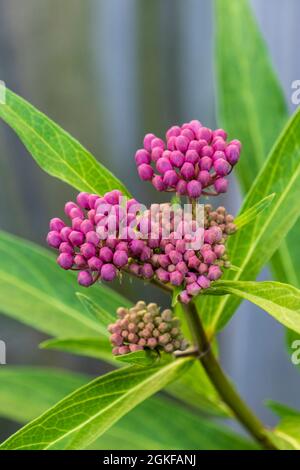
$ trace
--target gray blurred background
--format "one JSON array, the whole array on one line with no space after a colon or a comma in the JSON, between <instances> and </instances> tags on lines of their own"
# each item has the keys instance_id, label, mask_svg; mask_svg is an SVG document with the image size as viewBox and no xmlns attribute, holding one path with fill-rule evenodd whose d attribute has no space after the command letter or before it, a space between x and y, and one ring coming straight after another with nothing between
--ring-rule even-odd
<instances>
[{"instance_id":1,"label":"gray blurred background","mask_svg":"<svg viewBox=\"0 0 300 470\"><path fill-rule=\"evenodd\" d=\"M192 119L199 119L210 127L216 126L213 62L213 17L212 0L0 0L0 77L8 86L34 104L77 138L105 165L126 182L131 192L144 203L162 200L147 183L141 183L137 177L133 156L147 131L162 135L168 126ZM267 423L273 424L275 418L263 406L263 399L271 398L300 408L300 375L284 350L284 330L263 312L245 302L220 339L224 367L237 383L240 391L250 404ZM48 176L38 168L16 136L6 126L0 124L0 228L44 245L49 218L62 215L64 201L74 197L75 191L63 183ZM298 33L300 17L300 2L296 0L252 0L252 5L270 49L274 65L290 104L291 82L300 78L298 46ZM7 364L43 364L68 368L96 374L108 368L95 361L48 351L39 351L37 346L44 336L1 315L0 320L0 338L7 343ZM233 180L225 203L231 212L236 213L241 202L237 185ZM13 431L14 425L3 420L0 423L3 437ZM157 293L148 288L143 291L143 297L148 300ZM129 296L135 301L134 286L130 285L125 287ZM261 277L269 278L267 270ZM139 283L139 298L142 287Z\"/></svg>"}]
</instances>

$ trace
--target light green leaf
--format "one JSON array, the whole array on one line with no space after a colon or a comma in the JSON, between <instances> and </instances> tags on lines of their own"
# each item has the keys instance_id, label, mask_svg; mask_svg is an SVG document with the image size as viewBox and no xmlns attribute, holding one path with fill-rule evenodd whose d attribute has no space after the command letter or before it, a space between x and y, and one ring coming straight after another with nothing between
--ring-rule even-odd
<instances>
[{"instance_id":1,"label":"light green leaf","mask_svg":"<svg viewBox=\"0 0 300 470\"><path fill-rule=\"evenodd\" d=\"M250 281L218 281L211 290L220 291L221 294L225 293L231 294L251 302L263 309L271 315L278 321L287 327L299 333L300 333L300 291L296 288L287 284L271 281L260 282Z\"/></svg>"},{"instance_id":2,"label":"light green leaf","mask_svg":"<svg viewBox=\"0 0 300 470\"><path fill-rule=\"evenodd\" d=\"M220 123L229 134L229 138L236 138L242 141L243 147L241 159L236 168L244 190L248 191L265 161L266 157L287 119L288 113L283 93L278 80L273 70L266 46L252 13L248 0L215 0L216 42L216 69L218 101L218 114Z\"/></svg>"},{"instance_id":3,"label":"light green leaf","mask_svg":"<svg viewBox=\"0 0 300 470\"><path fill-rule=\"evenodd\" d=\"M255 448L251 442L239 436L223 426L199 417L197 413L188 411L177 402L173 402L161 397L154 397L145 401L115 424L89 447L97 450L131 449L129 450L146 449L242 449ZM0 369L0 416L23 423L35 418L52 406L66 395L90 380L90 377L61 370L49 368L27 367L12 367L8 366ZM185 434L181 433L182 429L185 429ZM159 411L159 419L156 418Z\"/></svg>"},{"instance_id":4,"label":"light green leaf","mask_svg":"<svg viewBox=\"0 0 300 470\"><path fill-rule=\"evenodd\" d=\"M272 411L273 411L281 418L279 423L273 431L268 433L269 437L280 450L300 450L300 412L280 403L272 401L268 401L267 404Z\"/></svg>"},{"instance_id":5,"label":"light green leaf","mask_svg":"<svg viewBox=\"0 0 300 470\"><path fill-rule=\"evenodd\" d=\"M298 110L291 119L276 143L269 156L266 163L249 192L242 207L242 213L266 196L272 193L276 194L271 205L256 217L254 221L238 231L228 241L229 260L241 269L237 272L229 270L223 275L223 279L240 280L254 280L264 265L268 262L299 216L300 212L299 198L300 197L300 110ZM213 298L206 302L198 301L198 306L202 314L210 335L219 330L226 324L239 304L238 300L233 297Z\"/></svg>"},{"instance_id":6,"label":"light green leaf","mask_svg":"<svg viewBox=\"0 0 300 470\"><path fill-rule=\"evenodd\" d=\"M246 210L242 213L236 218L235 218L234 222L238 229L240 229L251 222L262 212L271 204L274 198L275 194L270 194L272 195L267 196L258 202L252 207Z\"/></svg>"},{"instance_id":7,"label":"light green leaf","mask_svg":"<svg viewBox=\"0 0 300 470\"><path fill-rule=\"evenodd\" d=\"M96 379L67 397L41 416L23 428L4 442L0 447L2 449L29 449L33 450L61 448L72 449L79 449L88 446L124 415L144 400L161 389L184 373L192 362L190 358L175 360L163 367L145 368L133 366L118 370Z\"/></svg>"},{"instance_id":8,"label":"light green leaf","mask_svg":"<svg viewBox=\"0 0 300 470\"><path fill-rule=\"evenodd\" d=\"M82 304L87 313L92 315L103 327L103 331L108 337L108 332L107 327L109 324L114 322L116 318L116 312L110 312L102 308L101 304L95 303L92 299L87 296L83 294L78 292L76 295Z\"/></svg>"},{"instance_id":9,"label":"light green leaf","mask_svg":"<svg viewBox=\"0 0 300 470\"><path fill-rule=\"evenodd\" d=\"M248 0L215 0L216 34L216 62L218 103L220 124L228 131L230 138L237 138L241 140L243 145L242 157L236 168L243 191L247 193L260 170L265 163L266 158L285 123L288 118L288 112L284 97L284 93L274 72L265 42L252 13ZM300 230L300 221L298 221L282 242L280 247L272 257L271 264L273 272L277 279L300 287L300 272L298 268L300 257L300 245L298 241Z\"/></svg>"},{"instance_id":10,"label":"light green leaf","mask_svg":"<svg viewBox=\"0 0 300 470\"><path fill-rule=\"evenodd\" d=\"M0 416L23 423L32 420L42 413L48 408L69 394L89 381L92 378L77 373L73 373L59 369L35 367L6 366L0 368Z\"/></svg>"},{"instance_id":11,"label":"light green leaf","mask_svg":"<svg viewBox=\"0 0 300 470\"><path fill-rule=\"evenodd\" d=\"M231 264L228 269L238 272L240 269L239 267L232 264Z\"/></svg>"},{"instance_id":12,"label":"light green leaf","mask_svg":"<svg viewBox=\"0 0 300 470\"><path fill-rule=\"evenodd\" d=\"M279 415L281 419L279 423L273 431L269 431L268 434L269 437L280 450L300 450L300 412L280 404L271 402L270 407Z\"/></svg>"},{"instance_id":13,"label":"light green leaf","mask_svg":"<svg viewBox=\"0 0 300 470\"><path fill-rule=\"evenodd\" d=\"M289 328L286 332L286 341L287 351L294 366L300 368L300 335L294 331L290 329Z\"/></svg>"},{"instance_id":14,"label":"light green leaf","mask_svg":"<svg viewBox=\"0 0 300 470\"><path fill-rule=\"evenodd\" d=\"M171 306L174 307L176 306L178 302L178 298L183 289L182 287L178 286L173 288L172 297L172 299Z\"/></svg>"},{"instance_id":15,"label":"light green leaf","mask_svg":"<svg viewBox=\"0 0 300 470\"><path fill-rule=\"evenodd\" d=\"M15 131L22 141L27 149L42 169L51 175L56 177L68 183L80 191L85 191L98 194L103 194L108 191L115 189L120 189L124 194L129 195L124 185L108 170L97 161L77 140L72 137L51 120L23 99L8 89L6 91L6 104L0 104L0 117Z\"/></svg>"},{"instance_id":16,"label":"light green leaf","mask_svg":"<svg viewBox=\"0 0 300 470\"><path fill-rule=\"evenodd\" d=\"M66 272L57 265L55 259L45 250L35 245L3 232L0 232L0 307L2 312L24 323L53 336L82 337L97 336L105 331L103 326L95 316L86 314L76 295L77 291L86 292L85 288L80 288L77 283L76 276L71 272ZM128 301L102 283L89 289L89 298L97 305L106 311L115 312L119 305L128 305Z\"/></svg>"},{"instance_id":17,"label":"light green leaf","mask_svg":"<svg viewBox=\"0 0 300 470\"><path fill-rule=\"evenodd\" d=\"M49 349L58 350L78 355L90 357L100 359L113 364L116 365L116 361L112 354L112 347L107 337L99 336L99 337L77 338L57 338L44 341L38 346L42 349Z\"/></svg>"},{"instance_id":18,"label":"light green leaf","mask_svg":"<svg viewBox=\"0 0 300 470\"><path fill-rule=\"evenodd\" d=\"M139 351L130 353L124 355L116 356L116 360L122 363L124 363L136 365L142 367L147 367L151 366L155 364L160 365L160 356L155 352L148 351L142 350L143 351Z\"/></svg>"}]
</instances>

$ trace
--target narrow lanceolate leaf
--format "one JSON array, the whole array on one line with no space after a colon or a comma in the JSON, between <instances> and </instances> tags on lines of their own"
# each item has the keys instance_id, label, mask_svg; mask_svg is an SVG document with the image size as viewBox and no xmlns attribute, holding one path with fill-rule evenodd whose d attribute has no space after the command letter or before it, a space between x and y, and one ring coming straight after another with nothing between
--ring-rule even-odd
<instances>
[{"instance_id":1,"label":"narrow lanceolate leaf","mask_svg":"<svg viewBox=\"0 0 300 470\"><path fill-rule=\"evenodd\" d=\"M294 331L300 333L300 290L290 285L272 281L258 282L252 281L219 281L212 290L219 290L223 293L233 294L233 295L249 301L255 304L267 312L282 324Z\"/></svg>"},{"instance_id":2,"label":"narrow lanceolate leaf","mask_svg":"<svg viewBox=\"0 0 300 470\"><path fill-rule=\"evenodd\" d=\"M110 312L102 308L101 304L95 302L88 296L81 293L77 293L77 297L78 297L87 313L92 315L104 328L104 331L108 334L107 326L115 321L116 312Z\"/></svg>"},{"instance_id":3,"label":"narrow lanceolate leaf","mask_svg":"<svg viewBox=\"0 0 300 470\"><path fill-rule=\"evenodd\" d=\"M112 351L112 347L107 338L100 337L94 338L58 338L47 340L40 344L40 348L52 349L78 355L99 359L111 364L116 368L132 364L142 367L147 367L155 365L161 365L161 359L156 353L148 354L144 351L135 353L131 353L121 356L113 356ZM198 361L181 377L169 386L167 390L170 395L175 397L182 402L187 404L201 411L214 416L228 417L230 414L229 410L222 401L208 379L204 370Z\"/></svg>"},{"instance_id":4,"label":"narrow lanceolate leaf","mask_svg":"<svg viewBox=\"0 0 300 470\"><path fill-rule=\"evenodd\" d=\"M157 392L186 371L191 362L190 358L172 361L163 367L145 368L133 366L115 371L97 379L68 396L48 411L13 435L0 446L1 450L16 449L30 450L47 449L80 449L88 446L123 416L147 398Z\"/></svg>"},{"instance_id":5,"label":"narrow lanceolate leaf","mask_svg":"<svg viewBox=\"0 0 300 470\"><path fill-rule=\"evenodd\" d=\"M270 440L271 440L278 450L300 450L300 436L299 432L300 426L300 419L294 418L288 418L290 419L283 420L277 428L273 431L267 431L267 434Z\"/></svg>"},{"instance_id":6,"label":"narrow lanceolate leaf","mask_svg":"<svg viewBox=\"0 0 300 470\"><path fill-rule=\"evenodd\" d=\"M299 200L300 196L300 109L292 117L271 152L265 165L255 181L244 202L241 213L243 213L258 201L270 194L275 193L272 204L260 214L251 223L237 231L237 233L229 239L228 244L229 260L241 269L236 272L229 270L224 274L224 279L239 280L254 280L264 265L268 262L299 216L300 212ZM211 334L225 325L239 304L238 300L232 296L227 296L222 298L215 298L209 301L209 306L199 300L199 306L202 310L206 324Z\"/></svg>"},{"instance_id":7,"label":"narrow lanceolate leaf","mask_svg":"<svg viewBox=\"0 0 300 470\"><path fill-rule=\"evenodd\" d=\"M35 418L64 397L85 384L92 379L88 376L69 372L65 370L50 368L32 367L6 366L0 368L0 416L23 423L27 422Z\"/></svg>"},{"instance_id":8,"label":"narrow lanceolate leaf","mask_svg":"<svg viewBox=\"0 0 300 470\"><path fill-rule=\"evenodd\" d=\"M283 419L283 418L292 417L296 417L300 418L300 411L298 410L293 409L286 405L272 400L267 400L266 404L276 415Z\"/></svg>"},{"instance_id":9,"label":"narrow lanceolate leaf","mask_svg":"<svg viewBox=\"0 0 300 470\"><path fill-rule=\"evenodd\" d=\"M99 336L100 337L76 338L57 338L44 341L38 346L42 349L50 349L62 351L77 355L90 357L103 360L110 363L116 365L116 361L112 353L112 347L107 337Z\"/></svg>"},{"instance_id":10,"label":"narrow lanceolate leaf","mask_svg":"<svg viewBox=\"0 0 300 470\"><path fill-rule=\"evenodd\" d=\"M288 113L283 93L278 80L274 72L266 46L252 13L248 0L215 0L216 40L216 67L218 102L218 115L220 122L229 133L229 137L241 140L243 147L242 157L236 168L245 191L249 190L276 139L287 119Z\"/></svg>"},{"instance_id":11,"label":"narrow lanceolate leaf","mask_svg":"<svg viewBox=\"0 0 300 470\"><path fill-rule=\"evenodd\" d=\"M275 194L271 194L258 202L252 207L246 210L237 217L235 218L234 222L238 230L239 229L240 229L251 222L262 212L271 204L275 196Z\"/></svg>"},{"instance_id":12,"label":"narrow lanceolate leaf","mask_svg":"<svg viewBox=\"0 0 300 470\"><path fill-rule=\"evenodd\" d=\"M230 410L221 399L208 378L202 366L199 361L196 361L184 375L178 380L177 380L167 387L167 392L181 401L185 402L191 407L195 408L206 414L221 417L231 417L231 412Z\"/></svg>"},{"instance_id":13,"label":"narrow lanceolate leaf","mask_svg":"<svg viewBox=\"0 0 300 470\"><path fill-rule=\"evenodd\" d=\"M292 364L300 370L300 334L290 329L289 328L286 332L286 342L287 352L292 363Z\"/></svg>"},{"instance_id":14,"label":"narrow lanceolate leaf","mask_svg":"<svg viewBox=\"0 0 300 470\"><path fill-rule=\"evenodd\" d=\"M280 418L280 422L273 431L268 433L269 437L280 450L300 450L300 411L292 409L291 408L276 402L270 402L269 406Z\"/></svg>"},{"instance_id":15,"label":"narrow lanceolate leaf","mask_svg":"<svg viewBox=\"0 0 300 470\"><path fill-rule=\"evenodd\" d=\"M74 273L64 271L57 265L55 260L49 252L35 245L3 232L0 232L0 311L16 319L41 331L54 336L81 337L97 336L106 330L96 317L85 312L83 307L76 295L77 291L86 292L83 288L79 288ZM102 283L89 289L89 296L95 304L110 312L115 312L120 305L128 305L128 301Z\"/></svg>"},{"instance_id":16,"label":"narrow lanceolate leaf","mask_svg":"<svg viewBox=\"0 0 300 470\"><path fill-rule=\"evenodd\" d=\"M145 401L116 423L90 446L95 450L104 449L148 449L247 449L255 447L250 441L240 437L225 427L203 418L181 406L178 401L174 402L158 397L154 397ZM21 423L25 423L35 418L73 391L89 381L90 377L68 371L49 368L29 367L13 367L0 368L0 417L4 417ZM156 418L159 409L159 419ZM184 435L181 430L185 429Z\"/></svg>"},{"instance_id":17,"label":"narrow lanceolate leaf","mask_svg":"<svg viewBox=\"0 0 300 470\"><path fill-rule=\"evenodd\" d=\"M150 351L140 350L142 351L133 352L123 355L117 356L115 357L118 362L128 364L136 365L142 367L147 367L155 365L160 365L161 359L161 357L154 351Z\"/></svg>"},{"instance_id":18,"label":"narrow lanceolate leaf","mask_svg":"<svg viewBox=\"0 0 300 470\"><path fill-rule=\"evenodd\" d=\"M17 134L40 167L48 173L68 183L72 186L81 191L85 191L98 194L102 194L113 189L119 189L128 195L128 192L123 184L107 169L96 160L80 143L51 120L45 115L39 111L30 104L10 90L6 90L6 104L0 104L0 116Z\"/></svg>"},{"instance_id":19,"label":"narrow lanceolate leaf","mask_svg":"<svg viewBox=\"0 0 300 470\"><path fill-rule=\"evenodd\" d=\"M154 397L146 401L120 420L94 443L91 448L97 450L121 450L125 449L138 450L165 450L169 449L188 450L221 450L256 449L255 445L249 441L238 436L227 428L208 419L203 418L181 406L176 402L172 402L164 398Z\"/></svg>"},{"instance_id":20,"label":"narrow lanceolate leaf","mask_svg":"<svg viewBox=\"0 0 300 470\"><path fill-rule=\"evenodd\" d=\"M243 145L242 157L236 168L244 194L248 191L263 165L270 150L288 118L288 113L283 91L275 74L268 53L267 48L251 10L248 0L215 0L216 34L216 60L218 103L220 124L228 131L230 136L241 140ZM298 221L287 236L271 259L271 266L275 276L278 280L300 286L300 272L298 268L300 260L300 245L298 241L300 229L300 221Z\"/></svg>"}]
</instances>

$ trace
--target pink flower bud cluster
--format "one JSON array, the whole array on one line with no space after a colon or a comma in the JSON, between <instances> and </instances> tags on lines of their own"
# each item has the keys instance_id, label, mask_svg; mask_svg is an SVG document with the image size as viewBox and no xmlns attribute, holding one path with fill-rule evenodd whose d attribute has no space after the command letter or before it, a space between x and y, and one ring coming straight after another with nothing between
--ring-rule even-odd
<instances>
[{"instance_id":1,"label":"pink flower bud cluster","mask_svg":"<svg viewBox=\"0 0 300 470\"><path fill-rule=\"evenodd\" d=\"M231 172L233 167L239 160L241 148L241 143L237 140L227 141L227 133L222 129L212 130L203 126L198 120L193 120L180 126L172 126L166 133L166 141L150 133L145 136L142 149L136 150L135 159L140 178L145 181L151 181L157 191L175 191L180 195L185 195L197 199L203 194L207 194L206 190L214 187L214 195L227 192L228 182L226 176Z\"/></svg>"},{"instance_id":2,"label":"pink flower bud cluster","mask_svg":"<svg viewBox=\"0 0 300 470\"><path fill-rule=\"evenodd\" d=\"M211 205L205 205L205 222L204 243L200 250L193 255L191 250L187 251L188 260L187 264L189 269L185 277L185 288L180 295L180 300L184 303L188 303L192 298L203 290L209 288L212 282L218 280L222 275L224 269L228 269L231 265L226 252L226 241L228 236L236 233L236 227L233 221L234 219L232 215L228 214L224 207L220 207L215 210L213 210Z\"/></svg>"},{"instance_id":3,"label":"pink flower bud cluster","mask_svg":"<svg viewBox=\"0 0 300 470\"><path fill-rule=\"evenodd\" d=\"M183 289L180 295L180 300L186 304L195 296L205 289L209 288L212 281L215 281L221 277L224 268L229 268L230 264L227 259L226 249L225 245L227 237L235 232L236 228L233 222L233 217L227 213L224 207L220 207L213 212L211 205L206 205L204 209L204 230L195 226L191 228L195 229L196 237L200 237L200 231L202 230L203 238L203 245L199 248L189 248L194 237L190 235L190 225L187 229L187 234L181 238L176 230L178 230L178 225L174 225L175 221L171 219L171 231L169 238L149 239L148 244L151 248L151 257L147 263L151 269L156 279L163 283L168 283L172 285ZM136 263L129 267L134 269L134 274L144 278L145 265ZM162 205L161 216L161 227L164 227L167 222L164 221L164 212L166 206L173 207L166 204ZM140 221L140 225L147 221L147 215L145 212ZM196 224L195 220L191 219L191 221L185 220L184 223L188 225Z\"/></svg>"},{"instance_id":4,"label":"pink flower bud cluster","mask_svg":"<svg viewBox=\"0 0 300 470\"><path fill-rule=\"evenodd\" d=\"M139 205L135 199L127 200L125 209L119 202L122 195L120 191L114 190L101 197L93 194L81 193L77 196L77 204L69 201L65 206L65 214L72 222L67 226L63 220L55 218L50 221L50 231L47 237L48 244L59 251L57 262L65 270L78 270L78 283L83 286L88 287L99 279L106 281L113 281L116 277L119 270L128 264L129 257L134 256L138 260L146 259L149 255L149 249L145 241L132 239L129 228L130 223L135 220L135 213ZM109 236L109 228L113 224L113 236ZM126 220L126 226L121 228L122 219Z\"/></svg>"},{"instance_id":5,"label":"pink flower bud cluster","mask_svg":"<svg viewBox=\"0 0 300 470\"><path fill-rule=\"evenodd\" d=\"M171 204L158 205L158 210L153 225L152 211L139 212L140 205L133 199L126 201L125 208L120 203L121 192L112 190L103 197L81 192L77 197L77 204L69 201L65 206L65 212L71 221L71 225L66 225L60 218L55 218L50 221L50 231L47 237L48 244L59 251L57 262L64 269L78 270L78 283L86 288L98 280L113 281L122 269L144 279L155 279L163 283L182 288L181 300L186 303L203 290L209 288L211 283L221 277L223 268L229 268L230 264L227 259L225 244L227 236L235 232L236 228L231 217L222 206L215 210L209 205L204 206L204 220L199 222L192 216L177 220L178 212ZM109 227L113 218L117 231L110 237ZM136 238L136 229L142 238ZM100 236L105 229L106 238ZM167 228L167 237L163 232ZM201 239L202 243L196 243Z\"/></svg>"},{"instance_id":6,"label":"pink flower bud cluster","mask_svg":"<svg viewBox=\"0 0 300 470\"><path fill-rule=\"evenodd\" d=\"M184 351L188 345L181 332L179 319L173 316L171 310L165 310L161 313L159 307L154 303L147 304L140 300L135 306L129 309L121 307L117 310L118 319L115 323L108 326L108 329L111 334L110 339L113 346L113 355L121 355L141 350L148 350L164 351L168 353L172 353L177 350Z\"/></svg>"}]
</instances>

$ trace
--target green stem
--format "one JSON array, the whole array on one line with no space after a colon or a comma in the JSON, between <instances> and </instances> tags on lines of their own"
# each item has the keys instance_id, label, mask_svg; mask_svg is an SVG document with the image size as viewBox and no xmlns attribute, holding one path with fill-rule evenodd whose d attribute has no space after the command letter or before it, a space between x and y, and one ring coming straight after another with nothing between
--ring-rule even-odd
<instances>
[{"instance_id":1,"label":"green stem","mask_svg":"<svg viewBox=\"0 0 300 470\"><path fill-rule=\"evenodd\" d=\"M270 450L276 448L267 436L265 427L261 421L256 417L248 406L241 398L223 371L212 350L196 308L192 301L186 308L187 318L194 336L194 340L199 352L199 359L207 374L219 394L231 410L237 419L248 431L259 444L264 448Z\"/></svg>"}]
</instances>

